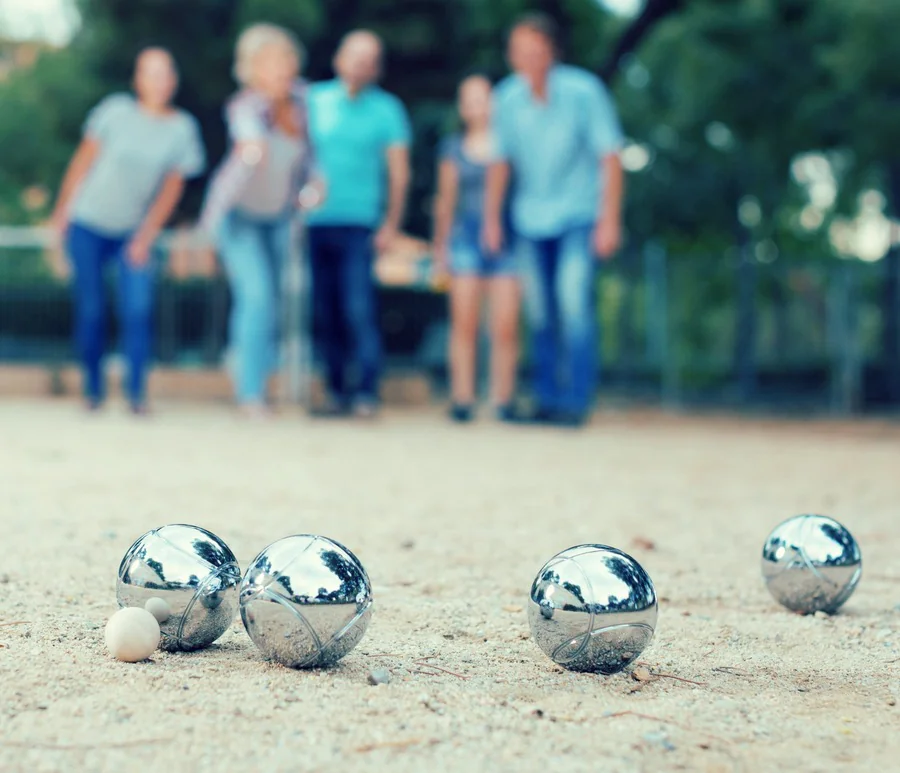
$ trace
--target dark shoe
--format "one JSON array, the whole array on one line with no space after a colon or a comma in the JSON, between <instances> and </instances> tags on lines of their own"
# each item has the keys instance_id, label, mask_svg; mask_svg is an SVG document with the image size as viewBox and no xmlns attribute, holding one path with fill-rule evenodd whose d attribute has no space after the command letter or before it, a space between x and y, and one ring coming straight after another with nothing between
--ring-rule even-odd
<instances>
[{"instance_id":1,"label":"dark shoe","mask_svg":"<svg viewBox=\"0 0 900 773\"><path fill-rule=\"evenodd\" d=\"M151 415L151 411L147 403L143 402L133 402L129 404L129 412L136 417L147 417Z\"/></svg>"},{"instance_id":2,"label":"dark shoe","mask_svg":"<svg viewBox=\"0 0 900 773\"><path fill-rule=\"evenodd\" d=\"M504 406L498 410L498 418L502 421L514 424L548 424L553 423L556 416L556 413L547 408L539 407L532 409L523 409L512 406Z\"/></svg>"},{"instance_id":3,"label":"dark shoe","mask_svg":"<svg viewBox=\"0 0 900 773\"><path fill-rule=\"evenodd\" d=\"M318 418L343 418L349 416L351 412L348 404L344 401L338 400L334 398L328 398L323 405L311 408L309 412L311 417Z\"/></svg>"},{"instance_id":4,"label":"dark shoe","mask_svg":"<svg viewBox=\"0 0 900 773\"><path fill-rule=\"evenodd\" d=\"M496 420L505 423L515 423L517 416L515 407L511 404L506 404L497 407L495 411Z\"/></svg>"},{"instance_id":5,"label":"dark shoe","mask_svg":"<svg viewBox=\"0 0 900 773\"><path fill-rule=\"evenodd\" d=\"M474 417L474 411L471 405L455 403L451 405L449 412L449 418L456 423L468 423L472 421Z\"/></svg>"}]
</instances>

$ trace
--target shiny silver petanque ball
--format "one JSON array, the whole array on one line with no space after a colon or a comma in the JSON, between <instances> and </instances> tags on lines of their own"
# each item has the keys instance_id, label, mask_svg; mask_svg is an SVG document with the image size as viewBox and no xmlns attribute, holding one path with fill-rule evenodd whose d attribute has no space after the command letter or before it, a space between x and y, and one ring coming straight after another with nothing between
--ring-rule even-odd
<instances>
[{"instance_id":1,"label":"shiny silver petanque ball","mask_svg":"<svg viewBox=\"0 0 900 773\"><path fill-rule=\"evenodd\" d=\"M855 539L845 527L834 519L825 516L808 514L794 517L777 526L767 538L762 551L762 574L770 593L777 601L790 610L807 614L818 612L833 613L850 597L859 581L862 569L861 553Z\"/></svg>"},{"instance_id":2,"label":"shiny silver petanque ball","mask_svg":"<svg viewBox=\"0 0 900 773\"><path fill-rule=\"evenodd\" d=\"M117 598L120 607L144 607L158 619L161 634L160 648L169 651L190 651L206 647L222 636L232 623L237 613L241 571L234 554L220 538L206 530L192 525L172 524L147 532L134 543L124 556L118 571Z\"/></svg>"},{"instance_id":3,"label":"shiny silver petanque ball","mask_svg":"<svg viewBox=\"0 0 900 773\"><path fill-rule=\"evenodd\" d=\"M266 657L288 667L299 668L318 668L333 665L353 649L363 637L371 619L373 598L370 581L363 566L354 554L335 541L317 535L295 535L275 542L260 553L253 561L244 575L240 595L240 608L244 626L253 641Z\"/></svg>"},{"instance_id":4,"label":"shiny silver petanque ball","mask_svg":"<svg viewBox=\"0 0 900 773\"><path fill-rule=\"evenodd\" d=\"M587 544L570 548L556 555L538 572L531 589L529 607L529 622L535 642L553 661L569 670L612 674L625 668L637 658L650 642L654 634L658 612L657 597L650 577L637 561L622 551L603 545Z\"/></svg>"}]
</instances>

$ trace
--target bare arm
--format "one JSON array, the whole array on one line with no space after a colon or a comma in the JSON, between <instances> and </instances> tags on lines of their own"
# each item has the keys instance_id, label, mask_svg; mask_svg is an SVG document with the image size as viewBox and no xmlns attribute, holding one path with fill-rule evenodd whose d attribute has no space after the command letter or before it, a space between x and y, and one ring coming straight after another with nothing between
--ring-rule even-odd
<instances>
[{"instance_id":1,"label":"bare arm","mask_svg":"<svg viewBox=\"0 0 900 773\"><path fill-rule=\"evenodd\" d=\"M484 222L482 239L484 247L490 254L496 254L500 252L504 245L505 236L502 224L502 211L508 189L510 177L510 167L508 161L493 162L489 167L487 172L486 181Z\"/></svg>"},{"instance_id":2,"label":"bare arm","mask_svg":"<svg viewBox=\"0 0 900 773\"><path fill-rule=\"evenodd\" d=\"M171 216L180 200L184 190L185 182L183 176L177 172L172 172L165 179L143 222L134 235L128 249L128 257L135 266L143 266L148 261L151 248L159 233Z\"/></svg>"},{"instance_id":3,"label":"bare arm","mask_svg":"<svg viewBox=\"0 0 900 773\"><path fill-rule=\"evenodd\" d=\"M598 212L594 238L594 249L600 259L609 259L617 252L621 244L621 229L622 205L624 194L624 171L618 154L607 154L601 161L601 173L605 178L604 194Z\"/></svg>"},{"instance_id":4,"label":"bare arm","mask_svg":"<svg viewBox=\"0 0 900 773\"><path fill-rule=\"evenodd\" d=\"M399 230L404 216L410 178L409 149L404 145L392 145L386 151L389 185L388 206L385 218L380 228L375 236L374 245L377 252L381 253L390 249L391 245Z\"/></svg>"},{"instance_id":5,"label":"bare arm","mask_svg":"<svg viewBox=\"0 0 900 773\"><path fill-rule=\"evenodd\" d=\"M68 166L61 185L53 215L54 224L61 230L67 225L71 202L93 164L100 150L100 143L95 139L87 137L79 144Z\"/></svg>"},{"instance_id":6,"label":"bare arm","mask_svg":"<svg viewBox=\"0 0 900 773\"><path fill-rule=\"evenodd\" d=\"M407 146L396 145L387 148L387 160L389 183L389 190L388 207L384 225L395 231L399 229L402 223L405 210L410 180L410 171L409 150Z\"/></svg>"},{"instance_id":7,"label":"bare arm","mask_svg":"<svg viewBox=\"0 0 900 773\"><path fill-rule=\"evenodd\" d=\"M605 180L605 189L603 205L599 215L599 219L606 219L621 222L622 203L624 194L624 172L619 154L610 154L603 158L601 164L601 173Z\"/></svg>"},{"instance_id":8,"label":"bare arm","mask_svg":"<svg viewBox=\"0 0 900 773\"><path fill-rule=\"evenodd\" d=\"M267 128L264 116L267 104L254 93L245 89L226 104L225 118L232 145L222 166L212 179L200 217L199 228L209 238L214 238L221 223L230 211L252 176L256 167L265 160L267 149L266 142Z\"/></svg>"},{"instance_id":9,"label":"bare arm","mask_svg":"<svg viewBox=\"0 0 900 773\"><path fill-rule=\"evenodd\" d=\"M163 227L168 221L181 199L185 186L185 180L179 172L172 172L165 179L159 193L153 202L138 232L141 237L153 241Z\"/></svg>"},{"instance_id":10,"label":"bare arm","mask_svg":"<svg viewBox=\"0 0 900 773\"><path fill-rule=\"evenodd\" d=\"M439 165L437 191L434 206L434 229L433 240L438 249L443 249L448 241L457 204L458 196L458 173L456 165L450 160L442 160Z\"/></svg>"},{"instance_id":11,"label":"bare arm","mask_svg":"<svg viewBox=\"0 0 900 773\"><path fill-rule=\"evenodd\" d=\"M214 177L201 213L199 225L201 231L210 237L215 235L219 225L253 174L255 168L265 159L267 149L264 140L243 140L235 143L228 155L219 173Z\"/></svg>"},{"instance_id":12,"label":"bare arm","mask_svg":"<svg viewBox=\"0 0 900 773\"><path fill-rule=\"evenodd\" d=\"M501 219L501 215L509 184L510 174L510 167L507 161L493 162L489 167L486 178L485 207L485 219L489 221L499 223Z\"/></svg>"}]
</instances>

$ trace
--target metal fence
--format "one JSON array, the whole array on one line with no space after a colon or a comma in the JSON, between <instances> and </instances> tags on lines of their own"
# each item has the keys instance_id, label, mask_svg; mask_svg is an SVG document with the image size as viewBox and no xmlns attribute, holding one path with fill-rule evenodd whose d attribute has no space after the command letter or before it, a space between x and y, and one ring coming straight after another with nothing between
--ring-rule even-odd
<instances>
[{"instance_id":1,"label":"metal fence","mask_svg":"<svg viewBox=\"0 0 900 773\"><path fill-rule=\"evenodd\" d=\"M625 257L601 279L601 320L609 382L633 393L645 386L668 404L770 405L791 408L825 408L837 413L855 413L877 402L882 356L883 324L882 305L885 265L825 258L818 260L783 260L767 263L737 258L700 255L670 261L660 245L647 245Z\"/></svg>"},{"instance_id":2,"label":"metal fence","mask_svg":"<svg viewBox=\"0 0 900 773\"><path fill-rule=\"evenodd\" d=\"M892 397L883 386L890 364L884 350L886 264L836 260L779 260L769 263L712 256L670 259L661 245L648 244L629 250L599 273L598 287L604 390L634 399L658 401L668 406L707 404L738 406L768 405L852 413L888 403ZM0 362L59 364L71 360L71 300L68 282L54 279L48 268L46 234L34 230L0 229ZM155 360L177 368L220 368L227 348L228 285L220 273L199 277L177 277L165 269L169 262L164 241L155 318ZM381 287L381 323L389 367L412 367L429 372L439 382L445 377L444 356L447 332L446 299L429 289L427 271L418 271L419 281L406 287ZM111 341L115 340L115 314L111 314Z\"/></svg>"},{"instance_id":3,"label":"metal fence","mask_svg":"<svg viewBox=\"0 0 900 773\"><path fill-rule=\"evenodd\" d=\"M68 279L55 276L51 270L53 247L50 235L40 229L0 229L0 362L43 363L54 364L70 361L74 355L71 340L72 296ZM156 260L161 263L155 313L154 355L157 362L186 367L216 367L220 364L225 344L225 324L229 301L226 282L220 275L182 279L176 279L166 271L166 242ZM116 322L114 289L111 283L108 289L112 341L116 341Z\"/></svg>"},{"instance_id":4,"label":"metal fence","mask_svg":"<svg viewBox=\"0 0 900 773\"><path fill-rule=\"evenodd\" d=\"M45 364L51 368L73 361L72 328L73 300L69 279L56 275L51 267L67 263L45 229L0 228L0 364ZM156 364L183 369L220 368L226 356L228 317L231 303L227 280L214 264L205 266L201 275L191 275L191 267L175 269L172 258L177 249L191 248L171 233L160 238L155 259L158 266L154 314L153 354ZM380 323L390 368L422 368L439 375L446 342L446 298L433 290L427 266L417 265L402 273L409 278L402 284L393 283L380 286ZM294 256L284 276L285 299L303 298L308 290L307 280L300 268L299 256ZM304 342L307 335L290 335L295 329L308 327L308 315L298 311L296 302L287 302L283 320L287 340ZM110 346L115 349L118 334L114 283L110 275L107 300ZM304 355L287 346L286 356L302 361Z\"/></svg>"}]
</instances>

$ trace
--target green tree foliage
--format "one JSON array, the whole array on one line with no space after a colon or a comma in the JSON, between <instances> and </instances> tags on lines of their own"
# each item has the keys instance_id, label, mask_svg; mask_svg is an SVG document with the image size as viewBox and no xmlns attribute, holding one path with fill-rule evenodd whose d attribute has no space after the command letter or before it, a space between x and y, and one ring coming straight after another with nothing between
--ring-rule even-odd
<instances>
[{"instance_id":1,"label":"green tree foliage","mask_svg":"<svg viewBox=\"0 0 900 773\"><path fill-rule=\"evenodd\" d=\"M824 232L806 233L795 224L806 195L790 178L791 159L804 152L825 150L841 161L841 194L836 212L852 212L859 191L874 184L900 199L900 160L895 139L900 129L900 52L891 37L900 22L900 4L879 0L648 0L636 21L611 16L597 0L192 0L187 13L183 0L79 0L83 25L71 47L43 56L34 68L14 74L0 89L0 217L7 222L27 219L19 198L23 187L37 183L53 189L78 138L84 114L104 93L128 87L134 54L142 45L159 44L171 48L182 68L180 103L199 118L214 163L226 146L220 107L234 87L230 72L234 39L244 25L264 18L292 28L308 48L307 74L314 79L331 77L331 57L342 34L357 26L371 27L385 38L388 51L384 83L409 105L417 135L414 153L415 184L408 223L415 232L427 234L436 142L453 125L456 83L467 73L480 70L497 79L504 74L503 39L510 22L525 10L547 10L561 23L567 59L606 75L614 89L628 136L648 149L652 163L629 179L628 221L636 237L661 236L672 244L717 250L741 238L735 212L746 196L757 202L763 217L759 236L772 237L791 250L824 251ZM195 213L203 185L197 184L185 203L185 213Z\"/></svg>"},{"instance_id":2,"label":"green tree foliage","mask_svg":"<svg viewBox=\"0 0 900 773\"><path fill-rule=\"evenodd\" d=\"M23 192L31 186L42 186L49 190L55 186L73 148L73 138L77 137L85 109L98 92L98 84L85 71L71 51L44 53L31 70L13 73L0 89L0 223L15 224L27 222L30 214L23 199Z\"/></svg>"},{"instance_id":3,"label":"green tree foliage","mask_svg":"<svg viewBox=\"0 0 900 773\"><path fill-rule=\"evenodd\" d=\"M627 62L619 93L625 121L633 136L648 144L655 158L645 175L637 175L632 185L644 207L633 212L633 228L696 239L702 235L713 242L735 240L739 202L749 196L759 205L766 229L788 239L793 235L790 218L778 217L797 203L797 194L790 176L790 164L797 154L823 149L823 138L813 112L806 108L806 95L820 93L828 74L816 60L818 21L813 3L806 0L758 0L754 2L697 2L662 24L637 57Z\"/></svg>"}]
</instances>

